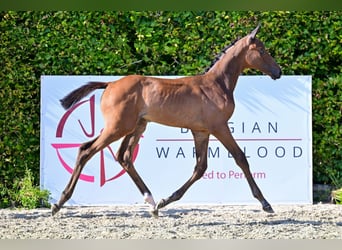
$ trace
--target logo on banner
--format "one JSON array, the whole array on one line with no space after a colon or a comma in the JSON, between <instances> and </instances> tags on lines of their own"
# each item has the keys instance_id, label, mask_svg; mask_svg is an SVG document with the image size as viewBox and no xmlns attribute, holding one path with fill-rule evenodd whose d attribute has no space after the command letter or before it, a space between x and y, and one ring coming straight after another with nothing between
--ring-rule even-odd
<instances>
[{"instance_id":1,"label":"logo on banner","mask_svg":"<svg viewBox=\"0 0 342 250\"><path fill-rule=\"evenodd\" d=\"M89 105L90 131L87 130L81 120L78 120L80 131L86 138L93 139L95 135L95 94L87 100L82 101L78 103L64 113L57 126L56 133L56 138L62 138L66 141L68 141L67 138L63 137L63 132L65 131L66 123L73 113L75 111L83 105ZM113 181L117 179L127 172L123 169L119 169L121 170L110 177L106 177L106 173L105 150L109 152L111 164L112 167L113 163L117 163L116 157L110 145L100 151L99 174L100 172L100 188L107 182ZM63 158L61 153L61 149L67 150L77 148L83 143L77 142L69 143L71 142L65 142L61 143L51 143L51 145L56 151L57 156L60 163L63 168L72 175L73 168L67 164L67 163ZM95 183L95 175L80 174L79 179L83 181L88 182ZM134 150L133 155L133 163L137 156L139 149L139 145L138 143Z\"/></svg>"}]
</instances>

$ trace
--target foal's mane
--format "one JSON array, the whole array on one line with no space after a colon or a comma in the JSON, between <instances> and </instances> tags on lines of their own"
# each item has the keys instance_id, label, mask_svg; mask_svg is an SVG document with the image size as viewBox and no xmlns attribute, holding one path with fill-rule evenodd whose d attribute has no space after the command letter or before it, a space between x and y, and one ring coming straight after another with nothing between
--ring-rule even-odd
<instances>
[{"instance_id":1,"label":"foal's mane","mask_svg":"<svg viewBox=\"0 0 342 250\"><path fill-rule=\"evenodd\" d=\"M231 47L239 40L241 39L239 37L237 38L230 43L230 44L225 46L219 53L220 54L217 54L211 64L206 68L205 69L203 73L204 74L208 72L222 57L230 47Z\"/></svg>"}]
</instances>

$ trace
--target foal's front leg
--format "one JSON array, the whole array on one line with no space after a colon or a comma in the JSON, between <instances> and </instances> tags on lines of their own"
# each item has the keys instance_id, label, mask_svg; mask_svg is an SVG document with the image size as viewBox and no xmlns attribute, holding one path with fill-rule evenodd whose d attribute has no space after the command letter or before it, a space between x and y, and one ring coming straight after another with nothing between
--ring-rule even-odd
<instances>
[{"instance_id":1,"label":"foal's front leg","mask_svg":"<svg viewBox=\"0 0 342 250\"><path fill-rule=\"evenodd\" d=\"M164 207L170 203L180 199L184 194L190 187L191 185L202 177L207 168L207 154L209 138L209 134L205 133L197 132L192 131L194 138L196 154L196 159L197 163L195 167L194 171L190 179L180 188L169 197L165 199L163 199L157 204L156 209L160 209L160 208Z\"/></svg>"},{"instance_id":2,"label":"foal's front leg","mask_svg":"<svg viewBox=\"0 0 342 250\"><path fill-rule=\"evenodd\" d=\"M256 183L250 171L249 165L245 155L236 142L232 136L228 126L224 125L216 132L215 131L214 135L226 148L230 152L234 159L236 163L242 170L247 180L251 190L254 197L259 200L262 205L264 211L271 213L274 212L271 206L264 197L262 193Z\"/></svg>"}]
</instances>

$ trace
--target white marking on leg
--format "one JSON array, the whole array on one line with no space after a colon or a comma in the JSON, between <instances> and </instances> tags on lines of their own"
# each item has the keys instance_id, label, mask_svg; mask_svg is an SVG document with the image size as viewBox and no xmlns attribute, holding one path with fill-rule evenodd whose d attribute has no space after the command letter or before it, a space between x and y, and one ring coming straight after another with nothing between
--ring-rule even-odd
<instances>
[{"instance_id":1,"label":"white marking on leg","mask_svg":"<svg viewBox=\"0 0 342 250\"><path fill-rule=\"evenodd\" d=\"M144 201L149 204L150 204L151 208L154 209L156 205L156 204L152 196L153 195L151 195L147 193L145 193L144 196Z\"/></svg>"}]
</instances>

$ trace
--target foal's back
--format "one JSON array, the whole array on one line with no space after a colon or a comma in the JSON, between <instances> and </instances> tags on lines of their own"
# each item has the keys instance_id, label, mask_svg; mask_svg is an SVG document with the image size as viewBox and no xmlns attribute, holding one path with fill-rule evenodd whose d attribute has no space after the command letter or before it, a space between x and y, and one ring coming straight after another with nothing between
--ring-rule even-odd
<instances>
[{"instance_id":1,"label":"foal's back","mask_svg":"<svg viewBox=\"0 0 342 250\"><path fill-rule=\"evenodd\" d=\"M222 112L226 112L228 103L233 104L227 97L221 88L205 75L192 76L173 79L152 77L137 75L130 75L108 85L103 94L101 107L104 114L111 113L116 113L112 115L120 116L123 120L127 116L136 121L142 118L148 121L151 121L170 126L189 128L196 130L208 130L212 121L218 117ZM107 111L110 108L111 112ZM220 118L228 119L223 117Z\"/></svg>"}]
</instances>

